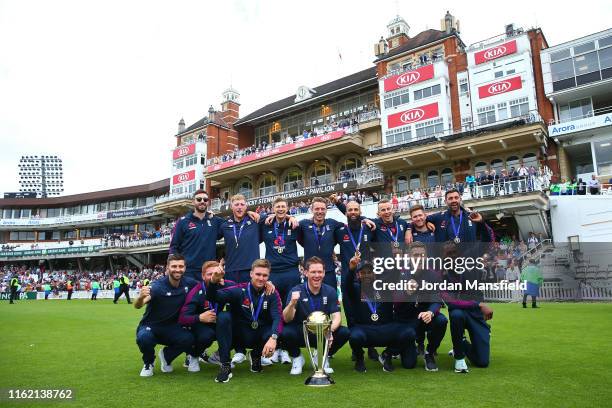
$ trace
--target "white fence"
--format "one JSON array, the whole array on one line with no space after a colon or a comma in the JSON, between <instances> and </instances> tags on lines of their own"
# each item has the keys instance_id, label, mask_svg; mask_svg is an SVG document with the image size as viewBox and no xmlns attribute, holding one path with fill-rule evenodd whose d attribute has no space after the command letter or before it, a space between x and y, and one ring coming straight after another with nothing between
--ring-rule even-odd
<instances>
[{"instance_id":1,"label":"white fence","mask_svg":"<svg viewBox=\"0 0 612 408\"><path fill-rule=\"evenodd\" d=\"M92 291L79 290L81 291L73 291L71 299L90 299L92 295ZM114 290L99 290L97 296L98 299L114 299ZM48 300L67 300L67 291L60 291L57 295L52 292L49 295ZM129 292L131 301L132 300L139 296L140 291L131 289ZM45 300L45 292L37 292L37 300ZM120 300L124 300L126 296L122 296Z\"/></svg>"},{"instance_id":2,"label":"white fence","mask_svg":"<svg viewBox=\"0 0 612 408\"><path fill-rule=\"evenodd\" d=\"M601 284L595 285L587 283L577 282L577 287L568 287L564 282L544 282L540 288L540 300L559 301L577 301L581 300L594 301L608 301L612 300L612 281L608 280L607 282ZM489 301L513 302L522 300L522 292L511 290L490 290L484 292L485 299Z\"/></svg>"}]
</instances>

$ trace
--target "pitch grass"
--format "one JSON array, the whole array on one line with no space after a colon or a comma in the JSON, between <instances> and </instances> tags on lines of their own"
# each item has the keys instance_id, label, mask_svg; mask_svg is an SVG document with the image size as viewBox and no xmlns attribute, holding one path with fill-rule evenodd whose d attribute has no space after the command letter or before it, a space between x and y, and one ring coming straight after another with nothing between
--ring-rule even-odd
<instances>
[{"instance_id":1,"label":"pitch grass","mask_svg":"<svg viewBox=\"0 0 612 408\"><path fill-rule=\"evenodd\" d=\"M333 361L335 386L324 389L313 389L302 385L310 365L305 366L304 375L295 377L288 374L289 365L266 367L261 375L250 373L247 362L234 370L234 377L229 384L214 384L217 367L203 364L201 373L188 373L182 366L182 356L173 363L175 370L172 374L162 374L156 361L155 374L152 378L140 378L141 360L135 341L135 329L142 312L123 303L116 306L106 299L94 302L85 300L55 301L19 301L16 305L0 302L0 388L75 388L75 400L71 402L0 401L0 406L137 407L280 407L349 406L403 407L444 406L489 407L493 406L538 407L609 406L612 398L612 304L543 303L541 309L522 309L518 304L494 304L491 365L487 370L473 367L468 375L454 373L451 359L445 354L451 347L449 331L440 349L439 363L440 371L436 373L424 372L422 359L415 370L401 369L396 359L396 370L392 373L383 372L380 364L367 360L367 374L353 372L348 344L341 350Z\"/></svg>"}]
</instances>

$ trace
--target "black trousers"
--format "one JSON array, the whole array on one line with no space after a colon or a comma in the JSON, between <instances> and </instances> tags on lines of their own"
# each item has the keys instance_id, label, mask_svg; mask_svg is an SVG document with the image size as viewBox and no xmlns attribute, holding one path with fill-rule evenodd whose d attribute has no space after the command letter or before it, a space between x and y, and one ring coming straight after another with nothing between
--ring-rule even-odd
<instances>
[{"instance_id":1,"label":"black trousers","mask_svg":"<svg viewBox=\"0 0 612 408\"><path fill-rule=\"evenodd\" d=\"M124 284L121 284L119 288L119 291L115 294L114 301L115 302L120 298L122 294L125 294L128 304L132 303L131 302L129 294L129 286Z\"/></svg>"}]
</instances>

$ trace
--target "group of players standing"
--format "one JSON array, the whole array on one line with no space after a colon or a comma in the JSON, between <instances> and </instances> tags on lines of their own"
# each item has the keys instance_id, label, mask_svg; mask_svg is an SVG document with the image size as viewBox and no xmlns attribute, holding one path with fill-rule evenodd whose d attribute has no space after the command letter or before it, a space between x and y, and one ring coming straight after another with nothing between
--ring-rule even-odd
<instances>
[{"instance_id":1,"label":"group of players standing","mask_svg":"<svg viewBox=\"0 0 612 408\"><path fill-rule=\"evenodd\" d=\"M488 367L490 328L486 321L492 317L492 310L482 302L482 294L464 291L448 292L425 301L413 293L409 302L382 302L364 295L361 286L371 271L371 264L362 260L363 255L373 243L391 248L408 245L411 255L427 255L426 243L490 242L494 239L492 231L484 222L481 215L462 208L460 194L455 190L446 191L447 210L428 216L420 205L410 208L411 223L395 217L391 201L378 201L378 219L368 219L362 216L360 204L355 201L343 203L334 194L329 198L347 218L347 224L326 217L328 200L314 197L311 204L312 218L299 221L289 215L287 201L278 197L273 204L273 214L264 219L248 211L245 196L237 195L231 198L231 216L225 219L208 212L209 197L204 190L197 190L193 198L194 210L178 220L172 238L166 276L143 288L135 303L135 308L147 307L137 329L137 343L142 353L144 365L140 376L153 376L156 344L166 345L158 353L162 372L172 372L172 361L184 352L187 356L185 365L190 372L200 371L199 361L214 361L205 350L216 340L220 348L213 358L220 366L215 382L228 382L232 376L232 367L245 361L248 348L251 372L262 372L262 366L273 362L292 363L291 374L301 374L304 362L299 349L304 346L302 323L313 311L322 311L331 317L330 352L331 357L348 341L351 346L355 371L366 372L364 349L368 348L368 356L379 361L385 371L393 371L393 357L399 356L403 368L415 368L419 353L423 355L426 371L438 371L435 357L449 321L440 311L446 305L449 314L456 372L468 372L465 356L478 367ZM337 243L340 249L342 303L348 327L343 326L338 296L334 249ZM432 280L462 281L470 277L449 271L418 271L431 273ZM222 238L225 244L225 256L217 263L217 240ZM304 264L301 272L297 246L298 242L304 249ZM265 259L260 259L260 245L265 243ZM333 372L328 360L323 365L327 373ZM380 356L374 347L385 347ZM467 329L471 342L463 336ZM232 348L236 353L230 358Z\"/></svg>"}]
</instances>

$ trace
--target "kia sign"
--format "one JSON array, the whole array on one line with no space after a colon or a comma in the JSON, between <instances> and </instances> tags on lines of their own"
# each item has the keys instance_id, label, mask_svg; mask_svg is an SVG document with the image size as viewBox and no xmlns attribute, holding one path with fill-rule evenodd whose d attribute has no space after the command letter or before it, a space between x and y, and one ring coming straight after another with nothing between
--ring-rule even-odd
<instances>
[{"instance_id":1,"label":"kia sign","mask_svg":"<svg viewBox=\"0 0 612 408\"><path fill-rule=\"evenodd\" d=\"M504 93L516 90L522 88L522 81L520 76L512 78L491 84L479 87L478 90L479 94L479 98L482 99Z\"/></svg>"},{"instance_id":2,"label":"kia sign","mask_svg":"<svg viewBox=\"0 0 612 408\"><path fill-rule=\"evenodd\" d=\"M172 180L172 184L174 185L183 183L191 181L195 179L195 170L190 170L190 171L174 175Z\"/></svg>"},{"instance_id":3,"label":"kia sign","mask_svg":"<svg viewBox=\"0 0 612 408\"><path fill-rule=\"evenodd\" d=\"M475 60L476 65L488 62L505 56L513 54L517 52L517 46L516 39L507 43L478 52L474 54Z\"/></svg>"},{"instance_id":4,"label":"kia sign","mask_svg":"<svg viewBox=\"0 0 612 408\"><path fill-rule=\"evenodd\" d=\"M306 147L320 143L335 140L340 138L345 134L345 130L340 130L321 135L298 141L293 143L287 144L274 148L232 160L213 165L207 167L207 172L209 173L228 168L232 166L246 163L287 152L300 148Z\"/></svg>"},{"instance_id":5,"label":"kia sign","mask_svg":"<svg viewBox=\"0 0 612 408\"><path fill-rule=\"evenodd\" d=\"M387 92L421 82L434 78L434 69L433 65L427 65L414 70L405 72L399 75L395 75L384 80L384 91Z\"/></svg>"},{"instance_id":6,"label":"kia sign","mask_svg":"<svg viewBox=\"0 0 612 408\"><path fill-rule=\"evenodd\" d=\"M388 116L388 127L389 129L417 122L436 117L439 116L438 103L434 103L393 114Z\"/></svg>"},{"instance_id":7,"label":"kia sign","mask_svg":"<svg viewBox=\"0 0 612 408\"><path fill-rule=\"evenodd\" d=\"M188 145L182 146L178 148L173 151L173 160L175 160L181 158L185 156L193 155L195 152L195 143L193 143Z\"/></svg>"}]
</instances>

